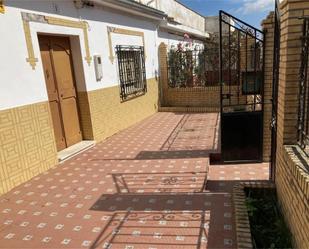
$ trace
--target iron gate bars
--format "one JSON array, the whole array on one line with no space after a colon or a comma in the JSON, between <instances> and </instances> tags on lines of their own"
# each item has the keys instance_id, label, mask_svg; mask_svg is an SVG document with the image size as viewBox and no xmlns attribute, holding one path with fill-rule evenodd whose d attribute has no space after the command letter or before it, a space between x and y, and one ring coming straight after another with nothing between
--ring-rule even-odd
<instances>
[{"instance_id":1,"label":"iron gate bars","mask_svg":"<svg viewBox=\"0 0 309 249\"><path fill-rule=\"evenodd\" d=\"M221 88L221 112L234 112L263 111L263 82L264 60L264 32L223 11L220 11L220 22L219 31L220 35L219 58L220 73L219 76ZM228 71L228 78L223 77L223 72ZM235 69L236 73L236 77L232 77L232 73Z\"/></svg>"},{"instance_id":2,"label":"iron gate bars","mask_svg":"<svg viewBox=\"0 0 309 249\"><path fill-rule=\"evenodd\" d=\"M204 50L184 50L177 48L179 49L171 49L168 53L168 62L167 60L168 68L168 73L169 87L174 88L181 88L192 87L203 86L205 81L203 78L204 74L203 71L205 68L205 54Z\"/></svg>"},{"instance_id":3,"label":"iron gate bars","mask_svg":"<svg viewBox=\"0 0 309 249\"><path fill-rule=\"evenodd\" d=\"M277 139L277 121L278 99L278 91L279 79L280 57L280 41L281 33L280 26L281 22L280 17L280 5L278 0L275 0L275 6L274 41L273 68L272 91L272 105L271 134L271 168L270 177L274 182L275 178L276 155Z\"/></svg>"},{"instance_id":4,"label":"iron gate bars","mask_svg":"<svg viewBox=\"0 0 309 249\"><path fill-rule=\"evenodd\" d=\"M304 18L303 28L302 45L301 60L301 64L299 78L299 93L298 100L299 98L298 113L298 142L299 146L303 149L307 156L309 156L309 134L308 129L309 123L308 125L309 117L309 92L308 73L309 39L309 17Z\"/></svg>"},{"instance_id":5,"label":"iron gate bars","mask_svg":"<svg viewBox=\"0 0 309 249\"><path fill-rule=\"evenodd\" d=\"M279 0L275 0L275 18L274 39L274 43L273 66L273 71L272 94L272 106L271 129L271 168L270 177L273 181L275 180L276 164L277 137L277 130L278 96L279 77L280 59L280 38L281 34L280 25L281 22L280 17L280 7Z\"/></svg>"},{"instance_id":6,"label":"iron gate bars","mask_svg":"<svg viewBox=\"0 0 309 249\"><path fill-rule=\"evenodd\" d=\"M116 53L118 62L118 66L120 83L120 96L122 101L124 101L140 95L145 94L147 90L146 77L145 65L144 50L144 46L130 46L116 45Z\"/></svg>"},{"instance_id":7,"label":"iron gate bars","mask_svg":"<svg viewBox=\"0 0 309 249\"><path fill-rule=\"evenodd\" d=\"M203 49L183 49L179 45L177 49L171 49L168 53L167 59L168 71L168 77L169 87L174 88L194 88L212 86L219 86L219 66L218 62L219 62L218 44L207 41L204 45L206 47Z\"/></svg>"}]
</instances>

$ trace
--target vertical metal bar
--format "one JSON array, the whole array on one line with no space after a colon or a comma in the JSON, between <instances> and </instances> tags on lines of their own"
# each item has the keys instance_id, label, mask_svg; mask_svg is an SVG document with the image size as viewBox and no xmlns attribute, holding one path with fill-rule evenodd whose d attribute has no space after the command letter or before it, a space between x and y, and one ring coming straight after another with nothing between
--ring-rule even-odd
<instances>
[{"instance_id":1,"label":"vertical metal bar","mask_svg":"<svg viewBox=\"0 0 309 249\"><path fill-rule=\"evenodd\" d=\"M133 84L133 76L132 63L133 65L132 56L132 51L129 49L127 49L126 52L126 62L127 60L126 66L128 78L129 85L129 89L128 94L132 94L134 90L132 86Z\"/></svg>"},{"instance_id":2,"label":"vertical metal bar","mask_svg":"<svg viewBox=\"0 0 309 249\"><path fill-rule=\"evenodd\" d=\"M130 95L131 93L131 83L130 85L131 81L130 68L130 62L129 53L128 49L125 49L124 54L124 63L125 73L124 71L126 78L126 95Z\"/></svg>"},{"instance_id":3,"label":"vertical metal bar","mask_svg":"<svg viewBox=\"0 0 309 249\"><path fill-rule=\"evenodd\" d=\"M281 34L280 27L280 8L278 0L275 0L275 25L274 36L273 63L272 96L272 117L271 124L272 128L271 135L271 156L270 179L275 182L276 174L276 165L277 157L276 159L277 145L277 126L278 92L279 71L280 55L280 32Z\"/></svg>"},{"instance_id":4,"label":"vertical metal bar","mask_svg":"<svg viewBox=\"0 0 309 249\"><path fill-rule=\"evenodd\" d=\"M302 134L301 139L301 141L304 148L305 146L305 132L306 112L306 99L307 91L308 71L308 66L309 46L309 36L308 38L309 32L309 20L306 19L305 21L304 30L305 28L304 38L303 38L305 41L305 54L303 60L305 60L304 65L304 79L302 83L302 98L301 96L302 102L302 123L301 127L302 131L301 133Z\"/></svg>"},{"instance_id":5,"label":"vertical metal bar","mask_svg":"<svg viewBox=\"0 0 309 249\"><path fill-rule=\"evenodd\" d=\"M246 30L245 37L245 78L246 90L246 94L248 90L247 87L248 83L247 85L247 80L248 64L248 60L247 56L248 58L247 52L248 54L248 34ZM246 98L246 105L248 104L247 99L247 95Z\"/></svg>"},{"instance_id":6,"label":"vertical metal bar","mask_svg":"<svg viewBox=\"0 0 309 249\"><path fill-rule=\"evenodd\" d=\"M146 77L145 62L145 58L144 47L141 47L141 59L142 59L141 63L142 67L143 81L143 89L144 93L147 92L147 82Z\"/></svg>"},{"instance_id":7,"label":"vertical metal bar","mask_svg":"<svg viewBox=\"0 0 309 249\"><path fill-rule=\"evenodd\" d=\"M265 48L264 44L266 44L266 36L264 32L263 35L263 42L261 43L262 53L262 60L261 62L260 57L261 55L259 51L259 63L262 63L262 67L259 68L259 71L262 70L260 94L261 96L261 102L258 104L261 105L261 113L262 111L261 120L261 135L260 139L261 143L260 144L260 153L261 157L260 159L262 162L263 158L263 149L264 135L263 137L264 131L264 74L265 56Z\"/></svg>"},{"instance_id":8,"label":"vertical metal bar","mask_svg":"<svg viewBox=\"0 0 309 249\"><path fill-rule=\"evenodd\" d=\"M256 108L256 94L257 96L256 92L257 76L257 67L256 69L257 65L256 66L257 58L257 42L256 37L257 39L257 33L255 29L254 38L254 52L253 54L254 58L253 56L254 62L254 105L253 107L255 112Z\"/></svg>"},{"instance_id":9,"label":"vertical metal bar","mask_svg":"<svg viewBox=\"0 0 309 249\"><path fill-rule=\"evenodd\" d=\"M138 65L138 60L139 50L135 49L133 52L133 67L134 73L133 71L134 79L134 89L135 93L139 88L140 90L140 85L139 74L141 73L141 69Z\"/></svg>"},{"instance_id":10,"label":"vertical metal bar","mask_svg":"<svg viewBox=\"0 0 309 249\"><path fill-rule=\"evenodd\" d=\"M223 68L222 53L222 16L223 14L221 10L219 13L220 18L219 23L219 73L220 91L220 105L221 121L222 124L223 103L223 99L222 101L223 95L222 97L223 91L222 93L223 83L222 72Z\"/></svg>"},{"instance_id":11,"label":"vertical metal bar","mask_svg":"<svg viewBox=\"0 0 309 249\"><path fill-rule=\"evenodd\" d=\"M123 54L121 50L121 47L119 46L116 47L118 60L119 74L120 82L121 98L124 99L125 97L125 81L123 73L123 59L122 61Z\"/></svg>"},{"instance_id":12,"label":"vertical metal bar","mask_svg":"<svg viewBox=\"0 0 309 249\"><path fill-rule=\"evenodd\" d=\"M142 76L142 72L143 68L142 70L141 57L140 59L141 55L141 51L142 51L141 47L138 47L135 52L135 60L136 66L135 64L136 71L138 71L136 79L137 81L136 85L137 85L138 90L142 89L142 79L141 74Z\"/></svg>"},{"instance_id":13,"label":"vertical metal bar","mask_svg":"<svg viewBox=\"0 0 309 249\"><path fill-rule=\"evenodd\" d=\"M124 96L127 97L128 91L128 81L127 66L128 61L127 60L127 53L124 49L122 52L122 58L123 70L123 74L125 79L124 92Z\"/></svg>"},{"instance_id":14,"label":"vertical metal bar","mask_svg":"<svg viewBox=\"0 0 309 249\"><path fill-rule=\"evenodd\" d=\"M143 52L142 47L139 47L137 51L136 52L136 61L137 65L135 66L139 69L138 72L139 72L138 75L138 87L139 89L143 89L143 76L142 78L143 70L142 72L143 68L142 61L141 59L142 53Z\"/></svg>"},{"instance_id":15,"label":"vertical metal bar","mask_svg":"<svg viewBox=\"0 0 309 249\"><path fill-rule=\"evenodd\" d=\"M123 50L122 55L121 62L122 60L123 69L124 69L122 73L123 73L123 76L125 80L124 83L124 94L125 98L127 97L128 93L128 81L127 66L127 62L128 64L126 57L126 52L127 51Z\"/></svg>"},{"instance_id":16,"label":"vertical metal bar","mask_svg":"<svg viewBox=\"0 0 309 249\"><path fill-rule=\"evenodd\" d=\"M231 94L231 28L229 24L228 29L229 27L228 34L228 70L229 86L229 105L233 104L231 102L231 97L232 99Z\"/></svg>"},{"instance_id":17,"label":"vertical metal bar","mask_svg":"<svg viewBox=\"0 0 309 249\"><path fill-rule=\"evenodd\" d=\"M307 87L307 91L306 89L307 93L305 99L305 104L307 101L307 110L305 118L304 117L305 123L305 138L306 140L309 139L309 121L308 123L309 117L309 86L308 79L306 83ZM307 70L308 72L308 67Z\"/></svg>"},{"instance_id":18,"label":"vertical metal bar","mask_svg":"<svg viewBox=\"0 0 309 249\"><path fill-rule=\"evenodd\" d=\"M237 98L238 99L237 102L238 106L240 103L240 92L241 88L240 90L241 82L241 65L240 67L241 59L240 42L240 37L241 33L238 29L237 48L237 79L238 83Z\"/></svg>"},{"instance_id":19,"label":"vertical metal bar","mask_svg":"<svg viewBox=\"0 0 309 249\"><path fill-rule=\"evenodd\" d=\"M133 57L132 55L133 53L129 48L126 52L128 64L127 62L127 71L129 78L129 94L132 94L134 92L133 85L134 81L133 83L133 72L132 68L133 62Z\"/></svg>"}]
</instances>

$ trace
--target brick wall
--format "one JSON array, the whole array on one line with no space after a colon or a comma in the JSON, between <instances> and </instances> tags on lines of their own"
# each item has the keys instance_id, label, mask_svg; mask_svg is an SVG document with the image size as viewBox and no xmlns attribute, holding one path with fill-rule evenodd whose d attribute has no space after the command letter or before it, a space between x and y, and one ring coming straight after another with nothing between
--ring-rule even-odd
<instances>
[{"instance_id":1,"label":"brick wall","mask_svg":"<svg viewBox=\"0 0 309 249\"><path fill-rule=\"evenodd\" d=\"M309 177L308 172L303 165L308 163L308 158L299 150L297 146L293 147L286 145L296 144L297 125L298 83L300 65L302 26L303 21L297 18L309 14L309 1L303 0L285 0L280 4L281 14L281 34L280 41L281 45L280 56L280 67L278 100L277 147L276 178L275 180L280 204L287 222L294 237L295 248L309 248L309 207L308 203L309 199Z\"/></svg>"},{"instance_id":2,"label":"brick wall","mask_svg":"<svg viewBox=\"0 0 309 249\"><path fill-rule=\"evenodd\" d=\"M263 30L265 34L264 41L264 56L265 54L264 63L264 107L263 120L264 124L263 129L263 161L270 161L271 153L271 129L272 107L272 92L273 70L273 64L274 42L274 12L271 12L267 17L262 23Z\"/></svg>"},{"instance_id":3,"label":"brick wall","mask_svg":"<svg viewBox=\"0 0 309 249\"><path fill-rule=\"evenodd\" d=\"M220 111L220 86L216 86L189 88L170 88L168 85L168 76L167 53L167 47L165 43L161 43L159 47L159 54L160 76L160 103L161 107L170 107L175 108L179 107L179 109L184 108L195 108L199 109L203 106L203 110L211 112L216 111ZM231 91L232 97L231 102L236 104L238 87L236 86L232 86ZM245 103L247 96L240 96L240 103ZM223 93L229 93L228 87L223 87Z\"/></svg>"}]
</instances>

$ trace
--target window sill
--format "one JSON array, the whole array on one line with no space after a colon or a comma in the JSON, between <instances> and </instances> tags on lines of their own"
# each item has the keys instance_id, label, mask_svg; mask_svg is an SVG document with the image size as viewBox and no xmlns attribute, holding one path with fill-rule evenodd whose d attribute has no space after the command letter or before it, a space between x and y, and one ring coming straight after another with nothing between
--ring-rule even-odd
<instances>
[{"instance_id":1,"label":"window sill","mask_svg":"<svg viewBox=\"0 0 309 249\"><path fill-rule=\"evenodd\" d=\"M303 200L308 203L309 197L309 173L308 158L300 148L296 145L287 145L283 147L285 151L283 158L286 169L289 173L287 177L284 180L288 182L293 191L298 193L302 195Z\"/></svg>"},{"instance_id":2,"label":"window sill","mask_svg":"<svg viewBox=\"0 0 309 249\"><path fill-rule=\"evenodd\" d=\"M139 92L133 93L129 95L124 99L121 99L121 103L123 103L134 99L144 95L146 94L146 91L141 91Z\"/></svg>"},{"instance_id":3,"label":"window sill","mask_svg":"<svg viewBox=\"0 0 309 249\"><path fill-rule=\"evenodd\" d=\"M290 159L297 167L300 170L305 174L306 174L309 180L309 163L308 158L303 151L298 145L286 145L285 147L285 151L286 151Z\"/></svg>"}]
</instances>

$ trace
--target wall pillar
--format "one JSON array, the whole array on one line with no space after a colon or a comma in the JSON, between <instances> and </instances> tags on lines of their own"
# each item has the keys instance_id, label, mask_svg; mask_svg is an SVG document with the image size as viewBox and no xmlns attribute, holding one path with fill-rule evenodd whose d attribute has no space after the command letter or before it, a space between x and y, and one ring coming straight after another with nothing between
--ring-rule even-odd
<instances>
[{"instance_id":1,"label":"wall pillar","mask_svg":"<svg viewBox=\"0 0 309 249\"><path fill-rule=\"evenodd\" d=\"M168 81L167 62L167 46L166 44L162 42L159 46L159 68L160 76L159 83L160 81L159 93L160 107L166 105L165 94L167 94L168 88Z\"/></svg>"},{"instance_id":2,"label":"wall pillar","mask_svg":"<svg viewBox=\"0 0 309 249\"><path fill-rule=\"evenodd\" d=\"M276 185L279 202L286 220L294 239L294 248L309 248L309 173L305 166L306 160L308 163L308 157L304 156L297 145L297 127L298 105L299 79L299 74L301 63L302 38L303 21L300 17L309 15L309 0L284 0L280 5L281 18L280 57L280 64L278 94L277 133L277 150L276 173Z\"/></svg>"},{"instance_id":3,"label":"wall pillar","mask_svg":"<svg viewBox=\"0 0 309 249\"><path fill-rule=\"evenodd\" d=\"M273 71L273 66L274 44L274 12L270 12L270 13L264 21L263 19L262 26L264 33L265 31L264 44L264 52L265 50L264 57L265 55L264 62L264 103L263 126L263 161L270 161L271 155L271 129L272 107L272 93Z\"/></svg>"},{"instance_id":4,"label":"wall pillar","mask_svg":"<svg viewBox=\"0 0 309 249\"><path fill-rule=\"evenodd\" d=\"M309 2L306 0L286 0L281 3L281 48L279 85L278 102L278 144L295 144L297 140L297 124L298 102L299 74L301 63L301 51L302 41L301 41L303 25L303 20L298 18L309 14Z\"/></svg>"}]
</instances>

